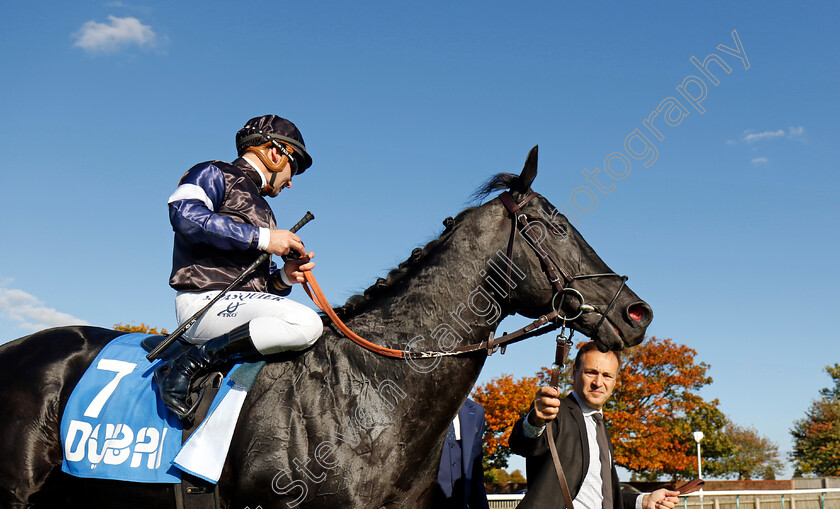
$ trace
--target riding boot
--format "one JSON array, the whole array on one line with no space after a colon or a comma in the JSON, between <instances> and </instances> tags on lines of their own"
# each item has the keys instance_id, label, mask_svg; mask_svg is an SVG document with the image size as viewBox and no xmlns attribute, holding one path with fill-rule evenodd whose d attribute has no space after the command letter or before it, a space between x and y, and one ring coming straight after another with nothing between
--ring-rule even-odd
<instances>
[{"instance_id":1,"label":"riding boot","mask_svg":"<svg viewBox=\"0 0 840 509\"><path fill-rule=\"evenodd\" d=\"M190 404L191 384L198 378L227 363L234 357L244 357L258 353L250 337L249 324L246 323L221 336L212 339L202 344L193 346L175 358L163 364L155 370L154 377L158 385L159 394L166 405L185 423L191 423L199 401Z\"/></svg>"}]
</instances>

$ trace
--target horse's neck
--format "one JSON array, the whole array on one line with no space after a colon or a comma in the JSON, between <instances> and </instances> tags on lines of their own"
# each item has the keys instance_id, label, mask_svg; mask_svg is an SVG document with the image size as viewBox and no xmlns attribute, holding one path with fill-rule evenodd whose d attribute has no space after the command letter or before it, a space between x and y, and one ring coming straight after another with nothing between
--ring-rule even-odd
<instances>
[{"instance_id":1,"label":"horse's neck","mask_svg":"<svg viewBox=\"0 0 840 509\"><path fill-rule=\"evenodd\" d=\"M387 295L377 301L365 312L349 320L348 324L352 329L354 324L370 331L370 339L395 349L450 350L455 347L484 341L505 314L506 303L495 294L492 286L495 282L488 273L488 266L474 253L465 253L461 250L449 249L440 254L429 264L418 269L417 273L399 284ZM499 268L503 261L494 265Z\"/></svg>"},{"instance_id":2,"label":"horse's neck","mask_svg":"<svg viewBox=\"0 0 840 509\"><path fill-rule=\"evenodd\" d=\"M372 305L366 312L349 320L348 325L367 339L393 348L416 351L447 351L459 346L478 343L486 339L506 314L504 301L493 293L493 285L503 281L497 274L493 280L493 271L503 271L504 260L494 260L495 266L487 261L497 256L498 246L484 254L474 246L442 249L413 276ZM377 359L375 368L368 363L361 371L373 369L380 373L388 373L390 379L412 401L405 423L421 414L428 424L436 420L446 421L452 417L476 380L486 357L482 351L472 354L411 361L404 361L381 357Z\"/></svg>"}]
</instances>

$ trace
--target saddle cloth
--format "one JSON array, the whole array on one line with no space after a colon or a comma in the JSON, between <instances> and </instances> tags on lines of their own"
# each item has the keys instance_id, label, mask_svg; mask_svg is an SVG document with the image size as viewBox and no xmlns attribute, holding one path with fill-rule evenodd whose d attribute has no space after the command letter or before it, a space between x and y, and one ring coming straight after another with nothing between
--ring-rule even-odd
<instances>
[{"instance_id":1,"label":"saddle cloth","mask_svg":"<svg viewBox=\"0 0 840 509\"><path fill-rule=\"evenodd\" d=\"M236 365L222 383L205 420L186 442L181 456L182 424L159 398L153 372L163 361L159 359L151 363L145 358L146 352L139 344L148 334L130 333L115 338L99 353L72 392L62 417L60 429L64 456L61 469L67 473L79 477L153 483L180 483L182 470L214 483L218 480L241 407L248 389L230 378L240 365Z\"/></svg>"}]
</instances>

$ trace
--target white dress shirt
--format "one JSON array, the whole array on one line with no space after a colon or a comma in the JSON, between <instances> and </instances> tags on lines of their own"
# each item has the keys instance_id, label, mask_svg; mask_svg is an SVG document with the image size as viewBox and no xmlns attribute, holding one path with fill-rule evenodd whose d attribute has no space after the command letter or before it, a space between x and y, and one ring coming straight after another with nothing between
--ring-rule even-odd
<instances>
[{"instance_id":1,"label":"white dress shirt","mask_svg":"<svg viewBox=\"0 0 840 509\"><path fill-rule=\"evenodd\" d=\"M603 504L601 465L597 440L595 420L593 414L603 412L591 408L583 402L576 392L571 392L572 396L576 399L583 413L589 451L589 465L579 492L573 501L574 509L603 509ZM536 438L543 433L545 426L539 427L531 425L527 415L523 422L523 434L529 438ZM636 500L636 509L641 509L642 505L643 493Z\"/></svg>"}]
</instances>

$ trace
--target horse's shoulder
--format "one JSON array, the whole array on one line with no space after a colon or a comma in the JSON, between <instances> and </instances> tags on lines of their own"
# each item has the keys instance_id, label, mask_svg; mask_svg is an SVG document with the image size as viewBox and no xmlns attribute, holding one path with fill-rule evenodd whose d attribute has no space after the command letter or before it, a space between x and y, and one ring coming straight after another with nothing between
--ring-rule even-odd
<instances>
[{"instance_id":1,"label":"horse's shoulder","mask_svg":"<svg viewBox=\"0 0 840 509\"><path fill-rule=\"evenodd\" d=\"M92 359L107 343L124 332L89 326L74 326L48 329L20 338L0 347L0 359L5 359L9 357L17 357L21 360L26 360L37 363L49 362L53 360L61 360L73 356Z\"/></svg>"},{"instance_id":2,"label":"horse's shoulder","mask_svg":"<svg viewBox=\"0 0 840 509\"><path fill-rule=\"evenodd\" d=\"M102 348L112 339L124 333L107 329L87 326L74 326L47 329L13 341L0 347L0 387L4 388L2 395L7 398L12 394L22 395L32 393L62 395L63 399L69 396L69 392Z\"/></svg>"}]
</instances>

